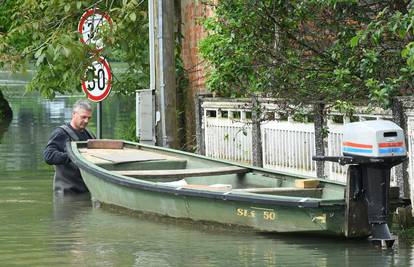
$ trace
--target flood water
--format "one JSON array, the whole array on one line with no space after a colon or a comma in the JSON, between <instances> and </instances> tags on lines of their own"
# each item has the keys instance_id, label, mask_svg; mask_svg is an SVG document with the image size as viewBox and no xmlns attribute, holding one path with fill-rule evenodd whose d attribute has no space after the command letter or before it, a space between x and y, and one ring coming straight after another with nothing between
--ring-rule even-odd
<instances>
[{"instance_id":1,"label":"flood water","mask_svg":"<svg viewBox=\"0 0 414 267\"><path fill-rule=\"evenodd\" d=\"M23 94L24 90L22 85L14 85L10 79L7 89L1 89L10 102L14 113L12 122L0 138L0 266L214 266L410 266L414 265L413 254L414 246L398 241L393 250L378 250L365 241L351 241L323 238L277 235L265 235L214 226L144 216L107 208L92 208L88 197L54 199L52 193L52 181L53 169L44 163L41 153L53 128L70 119L72 105L79 97L59 97L52 101L45 100L36 94ZM134 111L134 103L121 98L112 97L104 103L104 138L121 138L122 127ZM91 128L95 127L93 120Z\"/></svg>"}]
</instances>

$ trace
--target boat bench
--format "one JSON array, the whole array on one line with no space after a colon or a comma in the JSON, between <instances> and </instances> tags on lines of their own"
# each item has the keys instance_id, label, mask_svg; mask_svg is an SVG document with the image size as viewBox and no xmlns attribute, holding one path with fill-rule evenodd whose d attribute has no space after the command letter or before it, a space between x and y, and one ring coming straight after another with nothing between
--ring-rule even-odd
<instances>
[{"instance_id":1,"label":"boat bench","mask_svg":"<svg viewBox=\"0 0 414 267\"><path fill-rule=\"evenodd\" d=\"M242 174L251 171L247 168L235 166L228 166L226 167L218 167L204 168L182 169L158 170L125 170L113 171L116 173L121 175L144 179L158 178L161 179L168 178L179 179L191 177L212 176L216 175L237 174Z\"/></svg>"},{"instance_id":2,"label":"boat bench","mask_svg":"<svg viewBox=\"0 0 414 267\"><path fill-rule=\"evenodd\" d=\"M185 169L187 164L187 160L181 158L168 155L163 155L150 151L146 150L123 147L123 142L114 140L88 140L86 148L79 149L83 157L84 157L89 161L108 170L154 170Z\"/></svg>"},{"instance_id":3,"label":"boat bench","mask_svg":"<svg viewBox=\"0 0 414 267\"><path fill-rule=\"evenodd\" d=\"M124 142L121 140L100 139L90 139L88 140L87 141L87 148L90 149L123 149L124 145Z\"/></svg>"},{"instance_id":4,"label":"boat bench","mask_svg":"<svg viewBox=\"0 0 414 267\"><path fill-rule=\"evenodd\" d=\"M320 198L322 195L322 188L308 188L286 187L273 187L271 188L249 188L237 189L233 189L232 192L245 192L249 193L266 194L278 195L291 196L298 196L307 197Z\"/></svg>"}]
</instances>

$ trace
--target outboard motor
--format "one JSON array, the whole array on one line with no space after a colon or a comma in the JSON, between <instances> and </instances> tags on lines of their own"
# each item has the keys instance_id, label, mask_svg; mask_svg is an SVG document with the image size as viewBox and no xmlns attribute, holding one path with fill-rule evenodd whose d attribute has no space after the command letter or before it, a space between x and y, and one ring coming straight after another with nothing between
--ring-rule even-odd
<instances>
[{"instance_id":1,"label":"outboard motor","mask_svg":"<svg viewBox=\"0 0 414 267\"><path fill-rule=\"evenodd\" d=\"M390 171L392 167L399 164L404 161L407 157L404 134L402 129L393 122L384 120L374 120L344 124L342 150L343 156L336 157L324 156L316 156L313 160L338 162L343 165L347 164L351 164L348 170L347 199L348 210L355 209L355 203L359 201L364 207L357 207L365 210L371 234L370 239L375 245L391 247L396 239L391 234L387 224L389 205ZM361 211L352 213L350 212L345 215L356 217L356 213L361 215ZM349 221L353 218L347 218Z\"/></svg>"}]
</instances>

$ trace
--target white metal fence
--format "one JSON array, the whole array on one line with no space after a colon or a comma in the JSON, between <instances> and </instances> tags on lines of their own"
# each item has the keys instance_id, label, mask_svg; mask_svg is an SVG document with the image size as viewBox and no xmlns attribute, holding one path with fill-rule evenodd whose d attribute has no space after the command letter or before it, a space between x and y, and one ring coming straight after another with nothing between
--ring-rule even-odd
<instances>
[{"instance_id":1,"label":"white metal fence","mask_svg":"<svg viewBox=\"0 0 414 267\"><path fill-rule=\"evenodd\" d=\"M314 133L313 125L303 123L271 121L263 124L261 128L262 132L263 156L263 165L265 168L276 169L287 172L316 176L316 165L312 158L315 150Z\"/></svg>"},{"instance_id":2,"label":"white metal fence","mask_svg":"<svg viewBox=\"0 0 414 267\"><path fill-rule=\"evenodd\" d=\"M210 118L206 119L205 134L205 147L206 155L216 158L241 162L246 163L250 163L252 159L251 146L251 126L241 122L233 122L230 120L224 119L215 119Z\"/></svg>"},{"instance_id":3,"label":"white metal fence","mask_svg":"<svg viewBox=\"0 0 414 267\"><path fill-rule=\"evenodd\" d=\"M224 102L203 102L202 106L204 115L203 122L206 155L211 157L241 162L249 164L252 160L252 129L249 118L250 112L246 103ZM261 125L263 164L264 168L275 169L293 174L307 175L316 177L316 163L311 159L315 152L315 143L314 124L296 122L290 117L286 120L279 120L265 121ZM336 123L331 120L327 123L329 130L326 149L327 155L341 155L342 131L343 123ZM347 167L342 166L336 163L327 162L325 172L329 180L345 181ZM378 119L382 118L389 119L391 116L389 112L376 110L376 112L368 114L366 112L356 113L353 120ZM331 117L344 116L338 113L330 113ZM267 104L266 108L268 113L272 108ZM411 124L414 130L414 119ZM350 121L346 117L343 121Z\"/></svg>"}]
</instances>

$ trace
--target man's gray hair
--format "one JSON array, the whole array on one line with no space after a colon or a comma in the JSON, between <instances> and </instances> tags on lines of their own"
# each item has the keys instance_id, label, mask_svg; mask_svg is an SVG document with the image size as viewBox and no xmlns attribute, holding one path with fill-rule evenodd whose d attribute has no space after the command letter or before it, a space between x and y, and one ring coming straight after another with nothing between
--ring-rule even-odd
<instances>
[{"instance_id":1,"label":"man's gray hair","mask_svg":"<svg viewBox=\"0 0 414 267\"><path fill-rule=\"evenodd\" d=\"M89 111L92 111L92 107L89 101L84 99L80 99L75 102L73 106L73 112L77 112L81 109Z\"/></svg>"}]
</instances>

